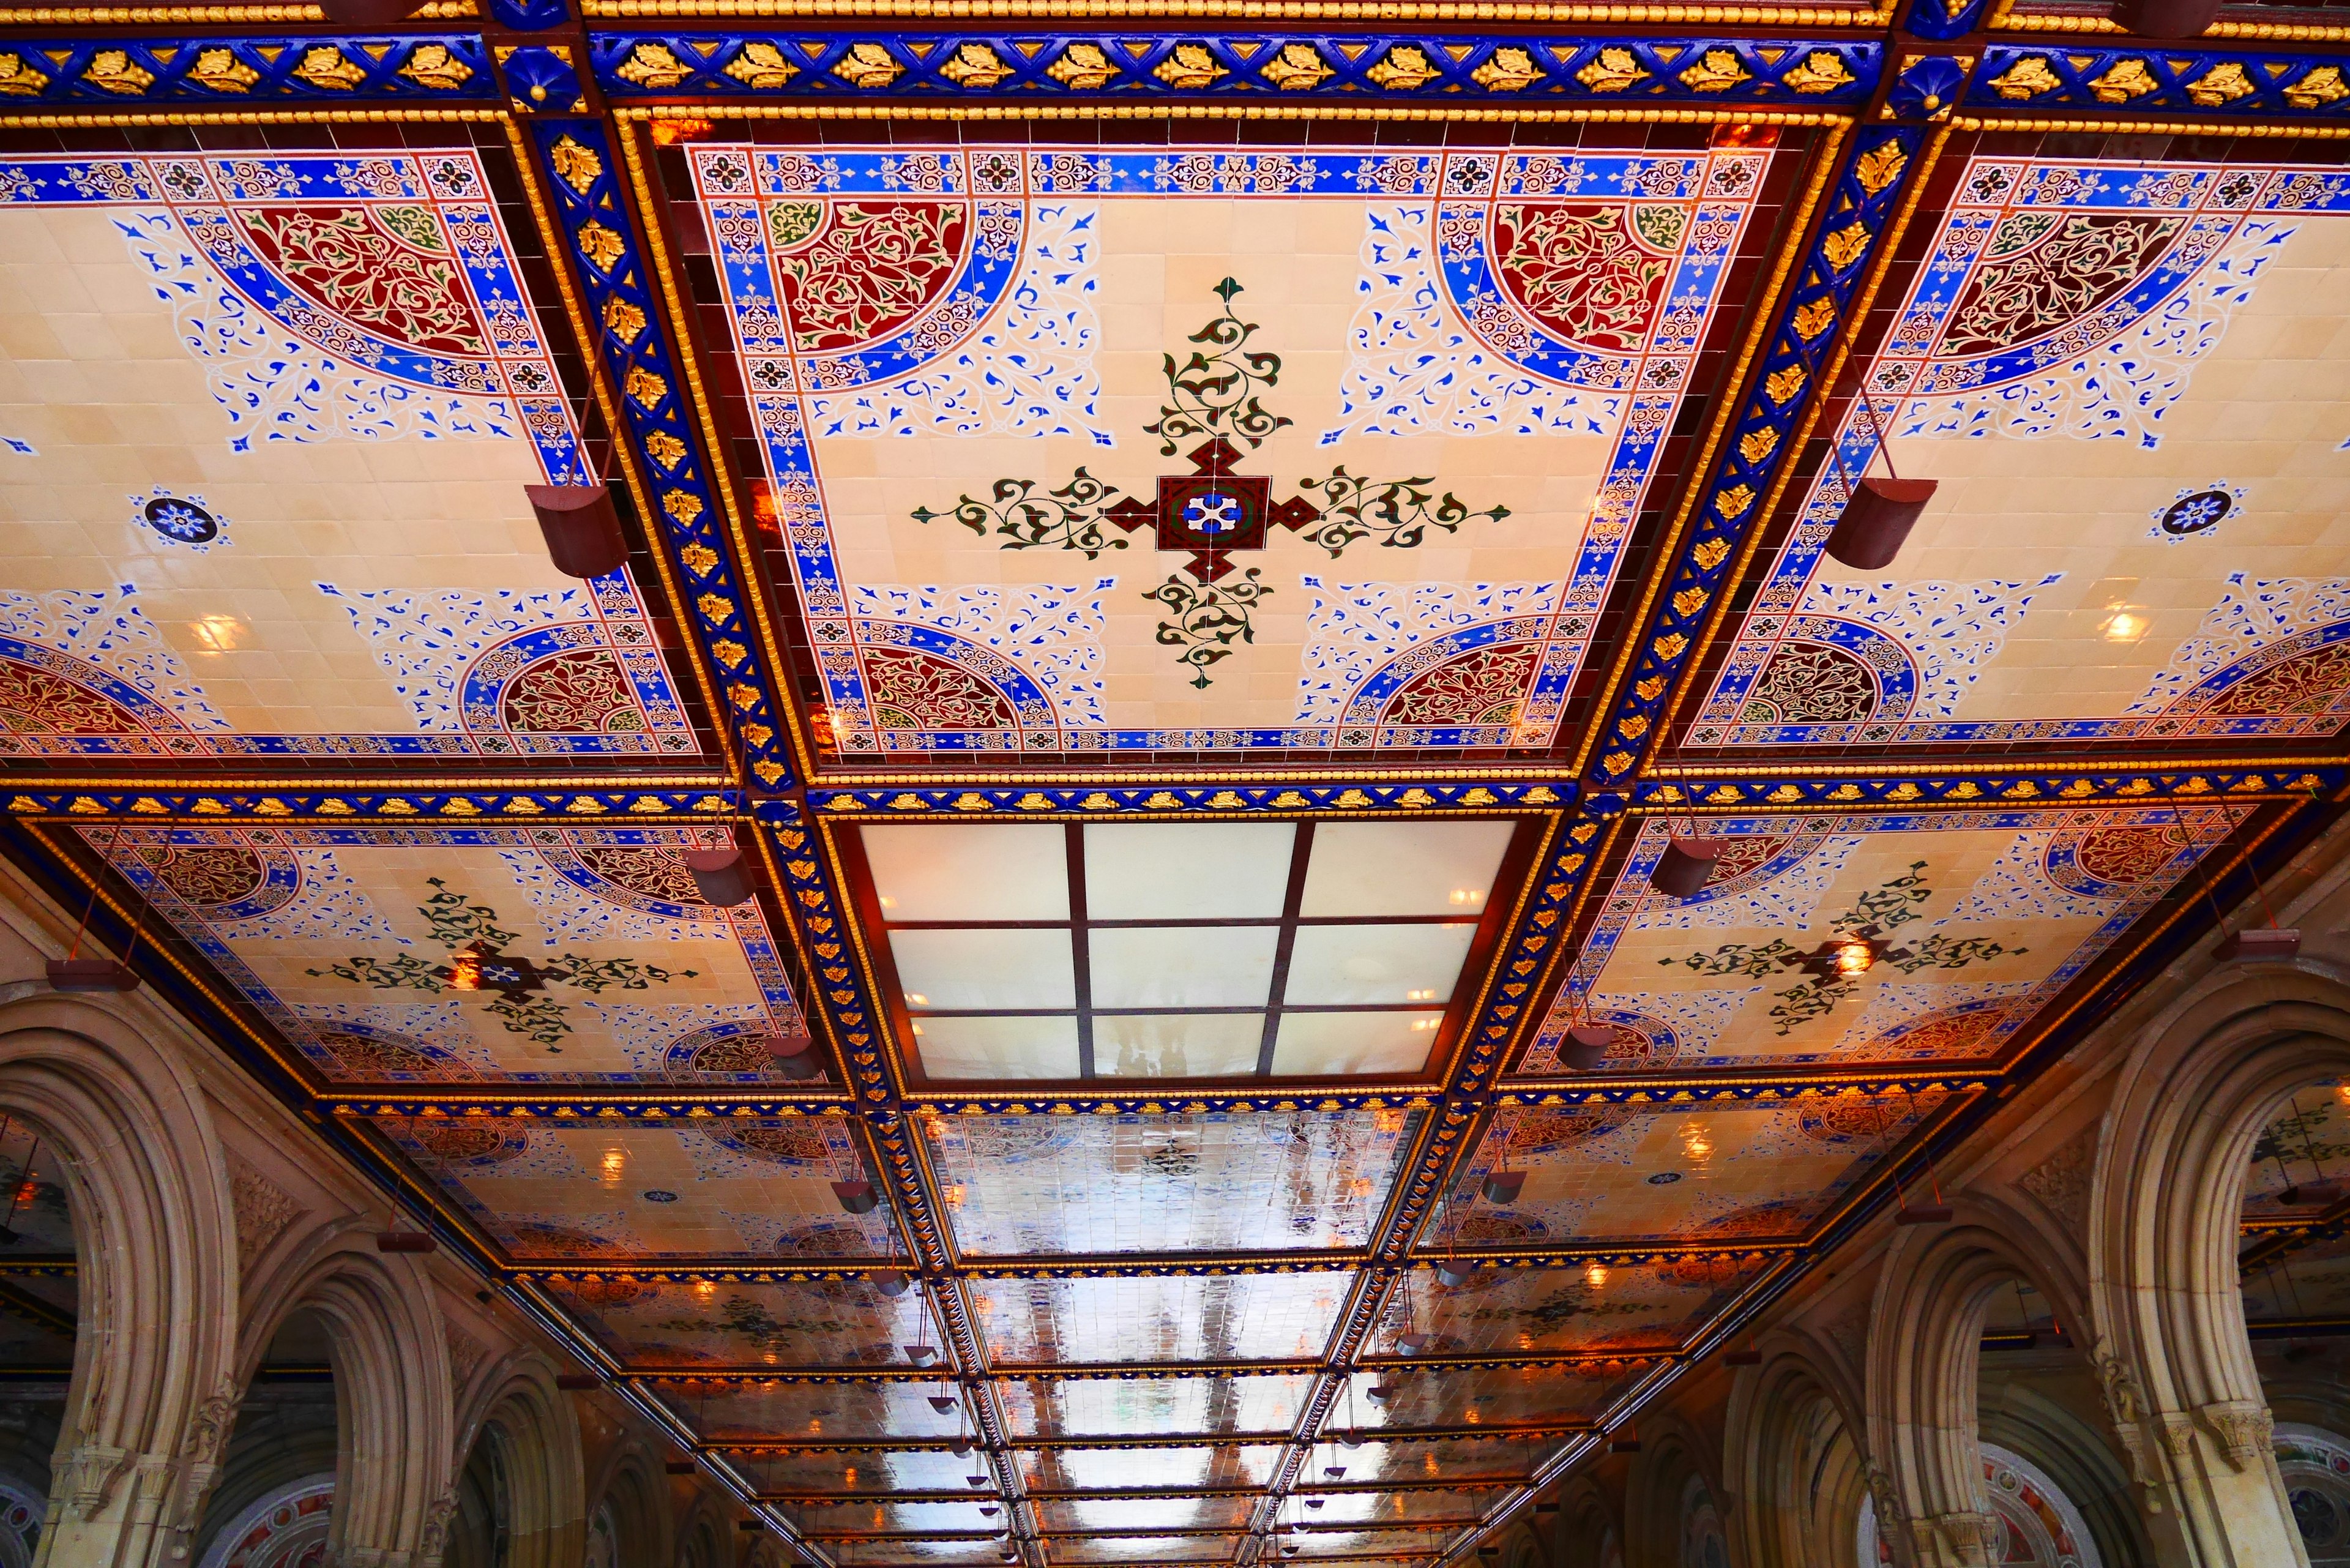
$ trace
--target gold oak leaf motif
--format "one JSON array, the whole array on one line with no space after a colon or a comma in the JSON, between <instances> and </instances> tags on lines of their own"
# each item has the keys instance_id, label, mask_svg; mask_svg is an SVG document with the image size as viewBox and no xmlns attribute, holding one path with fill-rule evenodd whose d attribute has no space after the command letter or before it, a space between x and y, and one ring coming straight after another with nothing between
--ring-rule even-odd
<instances>
[{"instance_id":1,"label":"gold oak leaf motif","mask_svg":"<svg viewBox=\"0 0 2350 1568\"><path fill-rule=\"evenodd\" d=\"M699 497L689 492L673 489L663 495L663 510L681 524L689 525L698 519L703 509L703 504Z\"/></svg>"},{"instance_id":2,"label":"gold oak leaf motif","mask_svg":"<svg viewBox=\"0 0 2350 1568\"><path fill-rule=\"evenodd\" d=\"M1206 46L1194 43L1177 44L1173 51L1151 72L1155 78L1180 90L1196 90L1207 88L1227 73Z\"/></svg>"},{"instance_id":3,"label":"gold oak leaf motif","mask_svg":"<svg viewBox=\"0 0 2350 1568\"><path fill-rule=\"evenodd\" d=\"M630 344L644 329L646 318L642 309L631 303L616 296L608 301L603 314L606 328L625 344Z\"/></svg>"},{"instance_id":4,"label":"gold oak leaf motif","mask_svg":"<svg viewBox=\"0 0 2350 1568\"><path fill-rule=\"evenodd\" d=\"M1798 336L1807 343L1817 337L1835 321L1835 309L1833 298L1823 295L1803 306L1793 316L1792 324Z\"/></svg>"},{"instance_id":5,"label":"gold oak leaf motif","mask_svg":"<svg viewBox=\"0 0 2350 1568\"><path fill-rule=\"evenodd\" d=\"M1765 392L1775 404L1783 407L1791 404L1803 389L1806 379L1800 366L1789 365L1772 374L1765 381Z\"/></svg>"},{"instance_id":6,"label":"gold oak leaf motif","mask_svg":"<svg viewBox=\"0 0 2350 1568\"><path fill-rule=\"evenodd\" d=\"M615 74L631 85L647 90L665 90L681 85L693 76L693 67L680 60L666 45L653 41L639 41L615 70Z\"/></svg>"},{"instance_id":7,"label":"gold oak leaf motif","mask_svg":"<svg viewBox=\"0 0 2350 1568\"><path fill-rule=\"evenodd\" d=\"M772 90L781 88L798 74L798 69L775 45L763 41L753 41L745 44L739 53L723 69L722 74L754 90Z\"/></svg>"},{"instance_id":8,"label":"gold oak leaf motif","mask_svg":"<svg viewBox=\"0 0 2350 1568\"><path fill-rule=\"evenodd\" d=\"M1698 545L1692 553L1692 558L1700 570L1711 571L1726 556L1729 547L1727 541L1717 535L1706 539ZM1742 503L1739 510L1745 509Z\"/></svg>"},{"instance_id":9,"label":"gold oak leaf motif","mask_svg":"<svg viewBox=\"0 0 2350 1568\"><path fill-rule=\"evenodd\" d=\"M366 69L344 55L339 48L332 45L321 45L307 49L293 75L326 90L351 91L366 80Z\"/></svg>"},{"instance_id":10,"label":"gold oak leaf motif","mask_svg":"<svg viewBox=\"0 0 2350 1568\"><path fill-rule=\"evenodd\" d=\"M963 42L953 57L938 70L941 76L960 88L984 89L993 88L1014 73L1014 69L983 41Z\"/></svg>"},{"instance_id":11,"label":"gold oak leaf motif","mask_svg":"<svg viewBox=\"0 0 2350 1568\"><path fill-rule=\"evenodd\" d=\"M832 74L859 89L877 90L889 87L905 69L883 46L868 41L859 41L834 66Z\"/></svg>"},{"instance_id":12,"label":"gold oak leaf motif","mask_svg":"<svg viewBox=\"0 0 2350 1568\"><path fill-rule=\"evenodd\" d=\"M1782 84L1800 94L1815 94L1832 91L1849 84L1856 79L1838 56L1829 50L1812 51L1802 63L1785 72L1781 78Z\"/></svg>"},{"instance_id":13,"label":"gold oak leaf motif","mask_svg":"<svg viewBox=\"0 0 2350 1568\"><path fill-rule=\"evenodd\" d=\"M154 81L153 74L130 60L125 50L99 50L83 74L83 79L104 90L122 96L137 96L143 93Z\"/></svg>"},{"instance_id":14,"label":"gold oak leaf motif","mask_svg":"<svg viewBox=\"0 0 2350 1568\"><path fill-rule=\"evenodd\" d=\"M1418 46L1399 44L1392 47L1385 57L1366 72L1367 78L1386 91L1415 91L1440 74Z\"/></svg>"},{"instance_id":15,"label":"gold oak leaf motif","mask_svg":"<svg viewBox=\"0 0 2350 1568\"><path fill-rule=\"evenodd\" d=\"M18 54L12 52L0 52L0 94L21 97L36 96L46 88L50 78L24 60Z\"/></svg>"},{"instance_id":16,"label":"gold oak leaf motif","mask_svg":"<svg viewBox=\"0 0 2350 1568\"><path fill-rule=\"evenodd\" d=\"M1750 79L1752 75L1743 68L1735 53L1728 48L1712 48L1707 50L1700 61L1679 73L1679 79L1692 91L1703 93L1724 91Z\"/></svg>"},{"instance_id":17,"label":"gold oak leaf motif","mask_svg":"<svg viewBox=\"0 0 2350 1568\"><path fill-rule=\"evenodd\" d=\"M1846 270L1866 252L1870 237L1864 224L1856 221L1828 235L1822 242L1823 254L1834 270L1839 272Z\"/></svg>"},{"instance_id":18,"label":"gold oak leaf motif","mask_svg":"<svg viewBox=\"0 0 2350 1568\"><path fill-rule=\"evenodd\" d=\"M2350 87L2345 87L2341 67L2327 65L2309 71L2295 81L2282 89L2286 101L2295 108L2314 109L2324 107L2350 95Z\"/></svg>"},{"instance_id":19,"label":"gold oak leaf motif","mask_svg":"<svg viewBox=\"0 0 2350 1568\"><path fill-rule=\"evenodd\" d=\"M1260 69L1259 76L1281 91L1309 90L1336 74L1311 43L1295 41L1284 45L1277 56Z\"/></svg>"},{"instance_id":20,"label":"gold oak leaf motif","mask_svg":"<svg viewBox=\"0 0 2350 1568\"><path fill-rule=\"evenodd\" d=\"M639 366L631 367L624 381L624 389L627 395L650 411L666 396L668 389L665 379Z\"/></svg>"},{"instance_id":21,"label":"gold oak leaf motif","mask_svg":"<svg viewBox=\"0 0 2350 1568\"><path fill-rule=\"evenodd\" d=\"M1734 522L1747 511L1754 500L1754 493L1749 486L1740 483L1723 492L1717 500L1717 512L1725 522ZM1797 372L1795 385L1789 389L1791 394L1800 389L1801 375ZM1710 570L1713 563L1701 560L1700 564ZM1701 557L1705 552L1700 548L1698 554ZM1718 551L1714 559L1720 559Z\"/></svg>"},{"instance_id":22,"label":"gold oak leaf motif","mask_svg":"<svg viewBox=\"0 0 2350 1568\"><path fill-rule=\"evenodd\" d=\"M1765 428L1750 432L1740 441L1739 450L1743 460L1750 464L1760 464L1774 451L1779 440L1778 433L1774 429Z\"/></svg>"},{"instance_id":23,"label":"gold oak leaf motif","mask_svg":"<svg viewBox=\"0 0 2350 1568\"><path fill-rule=\"evenodd\" d=\"M200 50L194 67L188 72L188 79L211 90L241 94L247 93L259 79L259 73L225 47Z\"/></svg>"},{"instance_id":24,"label":"gold oak leaf motif","mask_svg":"<svg viewBox=\"0 0 2350 1568\"><path fill-rule=\"evenodd\" d=\"M2254 89L2239 63L2231 60L2217 65L2197 80L2185 85L2189 99L2200 107L2218 107L2251 94Z\"/></svg>"},{"instance_id":25,"label":"gold oak leaf motif","mask_svg":"<svg viewBox=\"0 0 2350 1568\"><path fill-rule=\"evenodd\" d=\"M1575 80L1594 92L1607 93L1623 91L1650 75L1639 66L1635 54L1628 48L1608 47L1600 50L1596 57L1575 73Z\"/></svg>"},{"instance_id":26,"label":"gold oak leaf motif","mask_svg":"<svg viewBox=\"0 0 2350 1568\"><path fill-rule=\"evenodd\" d=\"M625 243L616 232L592 220L580 230L577 242L581 251L598 271L608 275L626 252Z\"/></svg>"},{"instance_id":27,"label":"gold oak leaf motif","mask_svg":"<svg viewBox=\"0 0 2350 1568\"><path fill-rule=\"evenodd\" d=\"M556 174L577 192L584 196L603 171L599 157L591 150L567 134L556 142L550 157Z\"/></svg>"},{"instance_id":28,"label":"gold oak leaf motif","mask_svg":"<svg viewBox=\"0 0 2350 1568\"><path fill-rule=\"evenodd\" d=\"M680 551L680 559L698 576L707 576L719 562L719 556L706 546L698 544L686 546Z\"/></svg>"},{"instance_id":29,"label":"gold oak leaf motif","mask_svg":"<svg viewBox=\"0 0 2350 1568\"><path fill-rule=\"evenodd\" d=\"M1068 45L1045 73L1052 79L1077 91L1097 90L1106 86L1118 72L1118 67L1107 58L1097 45L1086 42L1075 42Z\"/></svg>"},{"instance_id":30,"label":"gold oak leaf motif","mask_svg":"<svg viewBox=\"0 0 2350 1568\"><path fill-rule=\"evenodd\" d=\"M1516 92L1543 79L1544 73L1525 49L1513 47L1497 47L1489 57L1471 73L1471 79L1482 87L1498 92Z\"/></svg>"},{"instance_id":31,"label":"gold oak leaf motif","mask_svg":"<svg viewBox=\"0 0 2350 1568\"><path fill-rule=\"evenodd\" d=\"M432 90L457 90L473 75L473 69L441 43L427 43L418 46L396 73Z\"/></svg>"},{"instance_id":32,"label":"gold oak leaf motif","mask_svg":"<svg viewBox=\"0 0 2350 1568\"><path fill-rule=\"evenodd\" d=\"M2158 89L2158 85L2147 71L2142 60L2127 58L2116 62L2099 77L2087 82L2092 93L2102 103L2121 104Z\"/></svg>"},{"instance_id":33,"label":"gold oak leaf motif","mask_svg":"<svg viewBox=\"0 0 2350 1568\"><path fill-rule=\"evenodd\" d=\"M665 471L673 470L685 453L683 443L666 431L656 431L645 438L644 447L660 464Z\"/></svg>"},{"instance_id":34,"label":"gold oak leaf motif","mask_svg":"<svg viewBox=\"0 0 2350 1568\"><path fill-rule=\"evenodd\" d=\"M2044 57L2033 56L2020 60L2001 75L1991 79L1991 85L2001 98L2013 100L2028 99L2063 85Z\"/></svg>"},{"instance_id":35,"label":"gold oak leaf motif","mask_svg":"<svg viewBox=\"0 0 2350 1568\"><path fill-rule=\"evenodd\" d=\"M1898 142L1886 140L1864 154L1856 161L1856 175L1866 191L1872 194L1881 192L1896 180L1906 164L1907 155Z\"/></svg>"}]
</instances>

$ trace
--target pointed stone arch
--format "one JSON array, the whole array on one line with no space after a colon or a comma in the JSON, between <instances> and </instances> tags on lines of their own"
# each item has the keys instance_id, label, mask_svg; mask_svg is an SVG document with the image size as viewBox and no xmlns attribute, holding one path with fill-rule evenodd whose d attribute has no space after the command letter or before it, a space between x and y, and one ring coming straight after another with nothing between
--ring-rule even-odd
<instances>
[{"instance_id":1,"label":"pointed stone arch","mask_svg":"<svg viewBox=\"0 0 2350 1568\"><path fill-rule=\"evenodd\" d=\"M527 1349L508 1355L485 1375L478 1375L457 1428L460 1471L483 1442L494 1444L505 1493L505 1568L576 1568L584 1548L587 1515L581 1438L571 1396L557 1391L554 1364L542 1353ZM459 1500L452 1490L437 1501L426 1532L430 1561L436 1563Z\"/></svg>"}]
</instances>

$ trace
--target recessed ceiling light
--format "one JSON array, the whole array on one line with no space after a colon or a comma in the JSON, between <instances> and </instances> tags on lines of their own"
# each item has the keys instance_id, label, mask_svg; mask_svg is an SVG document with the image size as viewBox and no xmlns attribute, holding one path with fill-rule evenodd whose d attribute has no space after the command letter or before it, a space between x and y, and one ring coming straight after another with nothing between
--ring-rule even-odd
<instances>
[{"instance_id":1,"label":"recessed ceiling light","mask_svg":"<svg viewBox=\"0 0 2350 1568\"><path fill-rule=\"evenodd\" d=\"M2133 643L2140 639L2147 630L2147 623L2145 618L2127 608L2116 607L2115 611L2101 624L2100 630L2105 639L2118 644Z\"/></svg>"}]
</instances>

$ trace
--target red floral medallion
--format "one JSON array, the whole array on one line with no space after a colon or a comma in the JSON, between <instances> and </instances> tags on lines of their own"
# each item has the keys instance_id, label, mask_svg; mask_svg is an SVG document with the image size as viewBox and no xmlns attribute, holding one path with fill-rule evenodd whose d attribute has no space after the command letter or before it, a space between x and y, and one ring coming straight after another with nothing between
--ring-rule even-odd
<instances>
[{"instance_id":1,"label":"red floral medallion","mask_svg":"<svg viewBox=\"0 0 2350 1568\"><path fill-rule=\"evenodd\" d=\"M771 212L770 227L780 245L774 263L785 313L801 352L832 352L875 341L909 324L947 292L960 269L969 227L967 211L959 202L836 202L825 209L821 224L808 225L806 203L783 203ZM807 231L783 249L780 244L803 226Z\"/></svg>"},{"instance_id":2,"label":"red floral medallion","mask_svg":"<svg viewBox=\"0 0 2350 1568\"><path fill-rule=\"evenodd\" d=\"M1680 237L1680 213L1676 208L1637 209L1627 204L1577 202L1525 202L1496 206L1492 222L1492 252L1495 274L1521 310L1550 332L1575 344L1612 353L1639 353L1659 308Z\"/></svg>"},{"instance_id":3,"label":"red floral medallion","mask_svg":"<svg viewBox=\"0 0 2350 1568\"><path fill-rule=\"evenodd\" d=\"M1541 662L1541 644L1513 643L1475 649L1410 678L1390 699L1383 720L1391 725L1514 725L1522 711L1524 694Z\"/></svg>"},{"instance_id":4,"label":"red floral medallion","mask_svg":"<svg viewBox=\"0 0 2350 1568\"><path fill-rule=\"evenodd\" d=\"M334 317L392 342L430 353L474 357L489 353L489 339L465 287L462 266L452 255L420 247L420 241L439 249L439 226L427 209L317 206L234 209L249 243L282 278Z\"/></svg>"},{"instance_id":5,"label":"red floral medallion","mask_svg":"<svg viewBox=\"0 0 2350 1568\"><path fill-rule=\"evenodd\" d=\"M646 718L624 673L611 653L603 649L578 649L557 654L533 663L508 684L503 696L503 720L508 730L519 733L597 733L640 732L646 728Z\"/></svg>"}]
</instances>

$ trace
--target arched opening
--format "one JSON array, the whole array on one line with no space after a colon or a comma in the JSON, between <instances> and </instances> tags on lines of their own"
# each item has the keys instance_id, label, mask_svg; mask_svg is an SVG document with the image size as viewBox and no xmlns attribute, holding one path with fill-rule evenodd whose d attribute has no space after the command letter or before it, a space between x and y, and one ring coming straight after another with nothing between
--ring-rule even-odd
<instances>
[{"instance_id":1,"label":"arched opening","mask_svg":"<svg viewBox=\"0 0 2350 1568\"><path fill-rule=\"evenodd\" d=\"M442 1560L444 1568L509 1568L512 1560L515 1510L511 1464L507 1456L508 1440L503 1429L494 1425L484 1428L460 1475L450 1533Z\"/></svg>"},{"instance_id":2,"label":"arched opening","mask_svg":"<svg viewBox=\"0 0 2350 1568\"><path fill-rule=\"evenodd\" d=\"M0 1365L11 1369L10 1380L0 1387L0 1568L29 1568L39 1548L51 1486L51 1459L61 1431L76 1353L78 1310L78 1245L72 1206L58 1169L64 1157L56 1141L20 1114L0 1109Z\"/></svg>"},{"instance_id":3,"label":"arched opening","mask_svg":"<svg viewBox=\"0 0 2350 1568\"><path fill-rule=\"evenodd\" d=\"M1991 1442L1980 1444L1988 1524L1982 1560L2007 1568L2103 1568L2111 1560L2100 1553L2077 1507L2056 1481L2022 1456ZM1866 1568L1890 1568L1896 1562L1891 1542L1881 1536L1873 1501L1864 1499L1856 1533L1856 1554Z\"/></svg>"},{"instance_id":4,"label":"arched opening","mask_svg":"<svg viewBox=\"0 0 2350 1568\"><path fill-rule=\"evenodd\" d=\"M1741 1375L1732 1394L1728 1426L1734 1438L1728 1469L1729 1484L1749 1506L1735 1511L1730 1524L1742 1539L1744 1568L1856 1568L1851 1526L1867 1496L1867 1474L1846 1407L1830 1388L1833 1376L1796 1345L1783 1341L1768 1353L1761 1369Z\"/></svg>"},{"instance_id":5,"label":"arched opening","mask_svg":"<svg viewBox=\"0 0 2350 1568\"><path fill-rule=\"evenodd\" d=\"M318 1553L324 1554L335 1491L339 1425L329 1325L315 1312L297 1309L281 1324L244 1393L195 1536L195 1552L203 1568L262 1568L265 1563L301 1568L314 1534Z\"/></svg>"}]
</instances>

